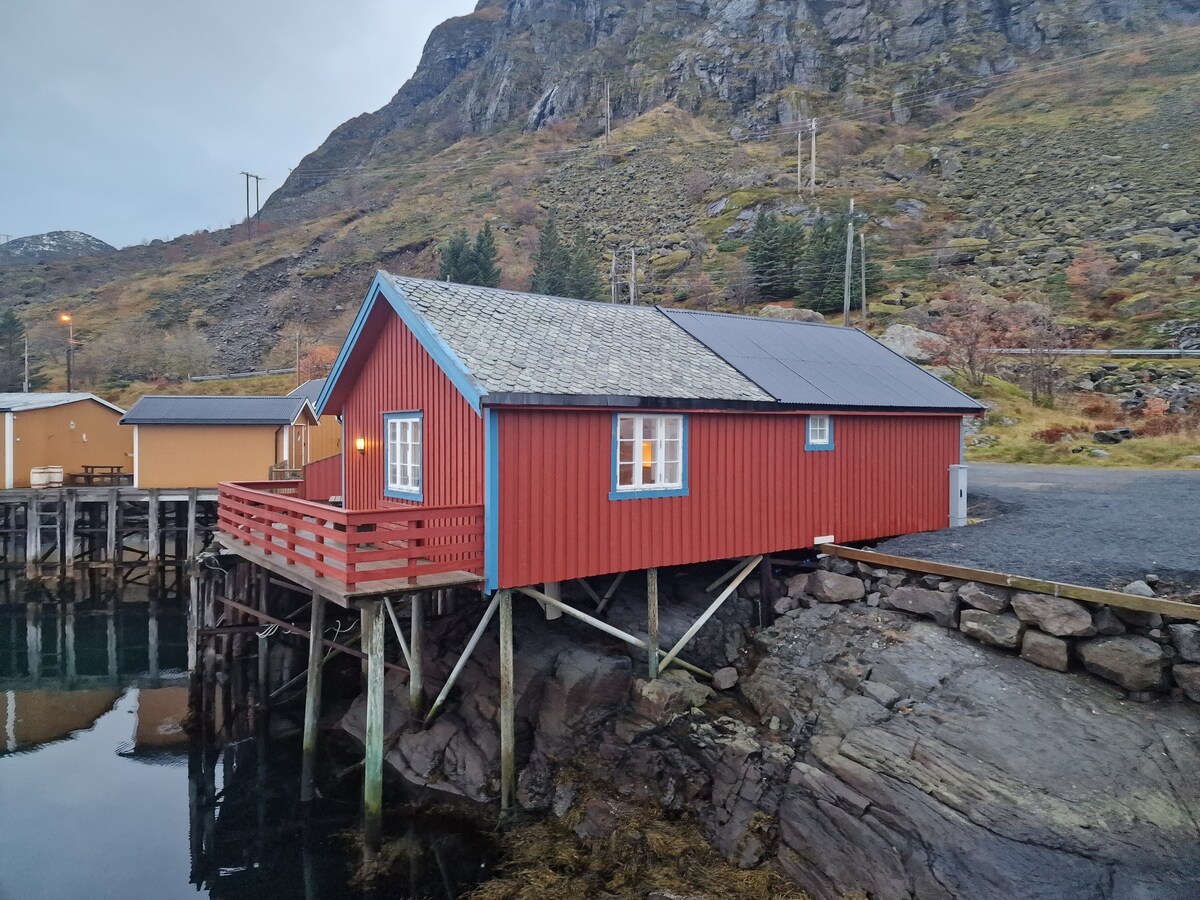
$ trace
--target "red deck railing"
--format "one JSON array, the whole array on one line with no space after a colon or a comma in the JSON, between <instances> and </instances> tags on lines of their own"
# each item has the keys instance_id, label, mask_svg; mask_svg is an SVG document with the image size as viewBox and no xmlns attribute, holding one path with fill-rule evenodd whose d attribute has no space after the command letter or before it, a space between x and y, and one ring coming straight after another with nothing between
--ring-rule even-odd
<instances>
[{"instance_id":1,"label":"red deck railing","mask_svg":"<svg viewBox=\"0 0 1200 900\"><path fill-rule=\"evenodd\" d=\"M347 510L295 497L303 481L244 482L219 484L219 529L225 535L322 578L328 578L350 594L372 582L400 581L414 585L416 577L462 571L481 576L483 565L483 506L397 507L363 511Z\"/></svg>"}]
</instances>

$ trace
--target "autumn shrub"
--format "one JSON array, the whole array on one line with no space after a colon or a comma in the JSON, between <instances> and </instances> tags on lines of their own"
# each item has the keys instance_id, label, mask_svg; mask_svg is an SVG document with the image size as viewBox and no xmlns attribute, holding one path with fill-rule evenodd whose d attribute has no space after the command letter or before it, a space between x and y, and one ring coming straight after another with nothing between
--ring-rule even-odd
<instances>
[{"instance_id":1,"label":"autumn shrub","mask_svg":"<svg viewBox=\"0 0 1200 900\"><path fill-rule=\"evenodd\" d=\"M1048 428L1035 432L1030 436L1035 440L1048 444L1056 444L1060 442L1063 437L1072 433L1074 429L1064 426L1053 426Z\"/></svg>"},{"instance_id":2,"label":"autumn shrub","mask_svg":"<svg viewBox=\"0 0 1200 900\"><path fill-rule=\"evenodd\" d=\"M1114 411L1114 406L1112 401L1105 397L1097 397L1081 404L1080 409L1083 414L1093 417L1107 417L1112 415Z\"/></svg>"}]
</instances>

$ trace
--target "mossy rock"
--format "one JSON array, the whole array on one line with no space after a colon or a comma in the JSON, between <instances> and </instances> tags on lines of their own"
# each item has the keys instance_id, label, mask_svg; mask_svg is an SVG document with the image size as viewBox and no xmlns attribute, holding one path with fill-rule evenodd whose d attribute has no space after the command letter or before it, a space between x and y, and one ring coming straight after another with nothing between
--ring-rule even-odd
<instances>
[{"instance_id":1,"label":"mossy rock","mask_svg":"<svg viewBox=\"0 0 1200 900\"><path fill-rule=\"evenodd\" d=\"M655 259L650 262L650 268L658 275L668 274L677 271L690 262L692 257L691 253L685 250L677 250Z\"/></svg>"},{"instance_id":2,"label":"mossy rock","mask_svg":"<svg viewBox=\"0 0 1200 900\"><path fill-rule=\"evenodd\" d=\"M1142 315L1157 310L1160 301L1147 292L1142 292L1130 296L1116 305L1115 310L1125 315Z\"/></svg>"}]
</instances>

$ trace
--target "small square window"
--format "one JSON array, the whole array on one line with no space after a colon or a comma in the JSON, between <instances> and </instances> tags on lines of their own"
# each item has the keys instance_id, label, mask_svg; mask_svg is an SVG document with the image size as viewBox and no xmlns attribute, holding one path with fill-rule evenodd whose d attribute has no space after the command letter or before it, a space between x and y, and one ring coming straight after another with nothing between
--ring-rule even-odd
<instances>
[{"instance_id":1,"label":"small square window","mask_svg":"<svg viewBox=\"0 0 1200 900\"><path fill-rule=\"evenodd\" d=\"M807 417L806 438L805 449L810 451L819 450L832 450L834 446L833 423L832 418L828 415L812 415Z\"/></svg>"}]
</instances>

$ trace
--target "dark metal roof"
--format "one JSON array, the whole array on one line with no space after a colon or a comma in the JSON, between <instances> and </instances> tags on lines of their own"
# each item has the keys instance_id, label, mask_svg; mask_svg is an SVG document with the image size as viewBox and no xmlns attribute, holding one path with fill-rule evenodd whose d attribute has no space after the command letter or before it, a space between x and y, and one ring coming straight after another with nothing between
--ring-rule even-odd
<instances>
[{"instance_id":1,"label":"dark metal roof","mask_svg":"<svg viewBox=\"0 0 1200 900\"><path fill-rule=\"evenodd\" d=\"M302 397L308 400L312 405L316 403L324 387L327 380L326 378L309 379L288 393L287 397Z\"/></svg>"},{"instance_id":2,"label":"dark metal roof","mask_svg":"<svg viewBox=\"0 0 1200 900\"><path fill-rule=\"evenodd\" d=\"M661 308L663 314L781 403L828 409L911 410L974 413L983 409L979 403L857 329L743 316Z\"/></svg>"},{"instance_id":3,"label":"dark metal roof","mask_svg":"<svg viewBox=\"0 0 1200 900\"><path fill-rule=\"evenodd\" d=\"M309 419L314 420L308 398L301 396L143 396L122 419L122 424L144 425L163 424L260 425L291 425L307 413Z\"/></svg>"}]
</instances>

